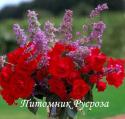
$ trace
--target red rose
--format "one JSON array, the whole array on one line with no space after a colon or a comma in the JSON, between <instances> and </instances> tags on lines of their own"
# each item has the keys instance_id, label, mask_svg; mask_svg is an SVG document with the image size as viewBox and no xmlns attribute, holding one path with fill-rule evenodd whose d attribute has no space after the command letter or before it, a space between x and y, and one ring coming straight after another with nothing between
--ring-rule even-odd
<instances>
[{"instance_id":1,"label":"red rose","mask_svg":"<svg viewBox=\"0 0 125 119\"><path fill-rule=\"evenodd\" d=\"M8 104L12 104L16 102L14 101L20 98L25 98L29 97L32 93L35 81L34 83L34 81L27 72L19 71L11 71L11 70L10 66L9 69L6 65L6 67L4 67L1 73L0 78L0 83L1 89L0 91L2 96L6 101ZM9 74L6 74L7 73Z\"/></svg>"},{"instance_id":2,"label":"red rose","mask_svg":"<svg viewBox=\"0 0 125 119\"><path fill-rule=\"evenodd\" d=\"M34 81L31 77L32 72L37 69L37 62L39 62L35 60L40 59L39 56L36 59L29 62L28 63L26 62L28 58L32 55L33 51L32 51L29 53L24 53L25 48L17 48L17 49L9 53L7 56L9 64L4 67L1 72L0 77L0 87L1 87L0 91L2 96L6 101L9 104L13 104L15 101L16 100L20 98L25 98L29 97L32 93L35 81L34 83Z\"/></svg>"},{"instance_id":3,"label":"red rose","mask_svg":"<svg viewBox=\"0 0 125 119\"><path fill-rule=\"evenodd\" d=\"M73 84L74 80L81 78L80 77L80 71L76 70L74 70L70 72L68 78L66 78L66 79L69 84Z\"/></svg>"},{"instance_id":4,"label":"red rose","mask_svg":"<svg viewBox=\"0 0 125 119\"><path fill-rule=\"evenodd\" d=\"M114 59L110 58L108 62L108 64L107 68L113 71L109 72L108 73L106 77L106 79L109 85L112 85L116 87L117 88L123 83L124 77L125 76L124 73L124 62L123 61L118 59Z\"/></svg>"},{"instance_id":5,"label":"red rose","mask_svg":"<svg viewBox=\"0 0 125 119\"><path fill-rule=\"evenodd\" d=\"M14 104L15 100L15 98L11 95L11 91L10 93L9 90L4 90L0 91L0 93L5 101L9 104L7 105L11 105Z\"/></svg>"},{"instance_id":6,"label":"red rose","mask_svg":"<svg viewBox=\"0 0 125 119\"><path fill-rule=\"evenodd\" d=\"M89 78L90 82L94 84L95 83L96 83L103 78L103 75L101 74L93 74L89 76Z\"/></svg>"},{"instance_id":7,"label":"red rose","mask_svg":"<svg viewBox=\"0 0 125 119\"><path fill-rule=\"evenodd\" d=\"M33 71L37 69L37 63L39 63L35 60L29 61L31 62L26 62L27 60L28 59L24 57L26 56L23 56L18 59L18 63L16 65L15 70L21 70L26 72L32 74Z\"/></svg>"},{"instance_id":8,"label":"red rose","mask_svg":"<svg viewBox=\"0 0 125 119\"><path fill-rule=\"evenodd\" d=\"M60 43L56 43L52 49L48 52L48 56L49 56L52 62L52 60L56 60L61 57L62 57L62 55L65 51L65 45L64 45Z\"/></svg>"},{"instance_id":9,"label":"red rose","mask_svg":"<svg viewBox=\"0 0 125 119\"><path fill-rule=\"evenodd\" d=\"M97 82L98 80L98 76L96 75L91 75L89 78L90 82L93 84Z\"/></svg>"},{"instance_id":10,"label":"red rose","mask_svg":"<svg viewBox=\"0 0 125 119\"><path fill-rule=\"evenodd\" d=\"M101 92L105 90L106 88L106 83L101 81L99 81L96 86L99 92Z\"/></svg>"},{"instance_id":11,"label":"red rose","mask_svg":"<svg viewBox=\"0 0 125 119\"><path fill-rule=\"evenodd\" d=\"M50 50L48 54L51 59L51 60L56 59L57 61L57 58L62 57L63 54L67 52L75 50L75 48L69 45L60 43L56 43L52 49Z\"/></svg>"},{"instance_id":12,"label":"red rose","mask_svg":"<svg viewBox=\"0 0 125 119\"><path fill-rule=\"evenodd\" d=\"M11 92L9 88L9 86L10 80L13 74L12 70L11 67L12 69L11 65L6 65L6 66L2 68L0 75L0 94L6 102L10 105L12 105L14 103L15 99L11 94Z\"/></svg>"},{"instance_id":13,"label":"red rose","mask_svg":"<svg viewBox=\"0 0 125 119\"><path fill-rule=\"evenodd\" d=\"M86 64L88 65L84 64L86 65L82 67L81 70L82 73L85 74L89 73L91 70L91 69L90 65Z\"/></svg>"},{"instance_id":14,"label":"red rose","mask_svg":"<svg viewBox=\"0 0 125 119\"><path fill-rule=\"evenodd\" d=\"M49 69L49 73L53 76L57 78L68 78L69 74L73 71L75 66L72 59L68 57L61 57L63 58L59 58L55 60L50 61Z\"/></svg>"},{"instance_id":15,"label":"red rose","mask_svg":"<svg viewBox=\"0 0 125 119\"><path fill-rule=\"evenodd\" d=\"M32 93L35 81L34 83L34 81L31 77L31 76L26 73L27 72L20 71L18 72L17 72L12 76L10 80L9 87L11 91L11 93L15 96L13 97L20 98L25 98L29 97Z\"/></svg>"},{"instance_id":16,"label":"red rose","mask_svg":"<svg viewBox=\"0 0 125 119\"><path fill-rule=\"evenodd\" d=\"M88 66L89 64L90 69L96 71L102 71L103 66L106 61L106 59L107 59L105 54L99 52L101 51L97 48L93 48L95 49L91 49L91 51L90 55L85 58L85 62Z\"/></svg>"},{"instance_id":17,"label":"red rose","mask_svg":"<svg viewBox=\"0 0 125 119\"><path fill-rule=\"evenodd\" d=\"M0 75L0 84L1 88L5 88L8 87L8 83L10 82L10 79L14 73L12 70L12 69L11 65L6 65L6 66L2 68Z\"/></svg>"},{"instance_id":18,"label":"red rose","mask_svg":"<svg viewBox=\"0 0 125 119\"><path fill-rule=\"evenodd\" d=\"M12 64L17 64L18 60L22 55L24 51L24 48L19 48L15 49L15 50L10 52L10 53L7 54L8 62Z\"/></svg>"},{"instance_id":19,"label":"red rose","mask_svg":"<svg viewBox=\"0 0 125 119\"><path fill-rule=\"evenodd\" d=\"M55 94L61 98L61 100L65 100L67 98L66 95L67 97L65 85L64 84L61 80L57 79L53 79L55 78L51 79L48 81L48 83L50 87L50 92L54 93Z\"/></svg>"},{"instance_id":20,"label":"red rose","mask_svg":"<svg viewBox=\"0 0 125 119\"><path fill-rule=\"evenodd\" d=\"M22 70L28 72L26 73L31 73L38 68L37 67L39 61L41 57L41 55L38 56L34 59L28 62L27 63L28 58L32 56L34 53L34 49L27 53L24 52L26 48L26 47L22 48L18 48L15 50L9 53L8 53L7 57L8 55L7 59L8 57L8 62L14 65L15 66L15 70Z\"/></svg>"},{"instance_id":21,"label":"red rose","mask_svg":"<svg viewBox=\"0 0 125 119\"><path fill-rule=\"evenodd\" d=\"M73 84L73 88L71 93L70 94L71 98L76 99L81 99L87 94L90 89L90 88L86 82L82 79L78 79L74 81Z\"/></svg>"}]
</instances>

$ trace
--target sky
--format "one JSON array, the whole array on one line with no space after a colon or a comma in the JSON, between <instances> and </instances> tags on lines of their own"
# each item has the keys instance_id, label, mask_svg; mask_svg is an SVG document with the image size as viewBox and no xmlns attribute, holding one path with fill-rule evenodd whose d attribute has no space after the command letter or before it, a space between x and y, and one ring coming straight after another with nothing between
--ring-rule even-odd
<instances>
[{"instance_id":1,"label":"sky","mask_svg":"<svg viewBox=\"0 0 125 119\"><path fill-rule=\"evenodd\" d=\"M22 2L29 2L33 0L0 0L0 9L1 9L6 6L11 5L17 5L21 3Z\"/></svg>"}]
</instances>

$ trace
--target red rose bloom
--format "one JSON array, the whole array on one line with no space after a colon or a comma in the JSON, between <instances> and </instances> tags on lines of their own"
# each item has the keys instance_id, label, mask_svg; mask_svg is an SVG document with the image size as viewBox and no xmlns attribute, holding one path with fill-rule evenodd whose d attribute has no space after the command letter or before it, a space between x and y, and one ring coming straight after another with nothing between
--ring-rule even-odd
<instances>
[{"instance_id":1,"label":"red rose bloom","mask_svg":"<svg viewBox=\"0 0 125 119\"><path fill-rule=\"evenodd\" d=\"M49 68L49 73L53 76L57 78L68 78L69 74L73 71L75 66L72 59L68 57L61 57L63 58L59 58L55 60L50 61Z\"/></svg>"},{"instance_id":2,"label":"red rose bloom","mask_svg":"<svg viewBox=\"0 0 125 119\"><path fill-rule=\"evenodd\" d=\"M63 82L64 81L62 81L58 79L50 79L48 82L48 83L50 87L50 92L54 93L55 94L61 98L61 100L65 100L67 98L66 95L67 97L66 90L65 86Z\"/></svg>"},{"instance_id":3,"label":"red rose bloom","mask_svg":"<svg viewBox=\"0 0 125 119\"><path fill-rule=\"evenodd\" d=\"M94 84L98 82L98 81L102 79L103 75L101 74L93 74L89 76L89 78L90 82Z\"/></svg>"},{"instance_id":4,"label":"red rose bloom","mask_svg":"<svg viewBox=\"0 0 125 119\"><path fill-rule=\"evenodd\" d=\"M49 55L51 58L56 57L60 57L65 50L65 46L64 45L60 43L56 43L49 53Z\"/></svg>"},{"instance_id":5,"label":"red rose bloom","mask_svg":"<svg viewBox=\"0 0 125 119\"><path fill-rule=\"evenodd\" d=\"M10 52L10 53L7 54L8 62L12 64L17 64L18 60L22 55L24 51L24 48L19 48L15 49L15 50Z\"/></svg>"},{"instance_id":6,"label":"red rose bloom","mask_svg":"<svg viewBox=\"0 0 125 119\"><path fill-rule=\"evenodd\" d=\"M15 65L15 70L22 70L28 72L26 73L31 73L35 70L36 70L38 63L41 57L41 55L38 56L34 59L28 62L27 61L30 56L31 58L31 56L34 52L34 50L32 50L28 53L24 53L25 49L25 47L23 48L18 48L15 50L9 53L8 52L7 59L8 57L8 62L14 65Z\"/></svg>"},{"instance_id":7,"label":"red rose bloom","mask_svg":"<svg viewBox=\"0 0 125 119\"><path fill-rule=\"evenodd\" d=\"M108 73L106 77L106 79L109 85L112 85L116 87L117 88L123 83L124 77L124 62L123 61L118 59L114 59L110 58L108 62L108 64L107 68L113 71L109 72Z\"/></svg>"},{"instance_id":8,"label":"red rose bloom","mask_svg":"<svg viewBox=\"0 0 125 119\"><path fill-rule=\"evenodd\" d=\"M63 54L67 52L75 50L75 48L69 45L60 43L56 43L52 49L50 50L48 54L52 61L53 60L55 59L58 60L56 59L62 57Z\"/></svg>"},{"instance_id":9,"label":"red rose bloom","mask_svg":"<svg viewBox=\"0 0 125 119\"><path fill-rule=\"evenodd\" d=\"M11 92L7 89L3 89L5 90L1 90L0 93L1 94L3 99L9 104L7 105L11 105L14 104L16 99L15 98L12 94L11 96Z\"/></svg>"},{"instance_id":10,"label":"red rose bloom","mask_svg":"<svg viewBox=\"0 0 125 119\"><path fill-rule=\"evenodd\" d=\"M85 74L89 73L91 70L91 69L90 65L86 64L84 64L86 65L82 67L81 70L82 73Z\"/></svg>"},{"instance_id":11,"label":"red rose bloom","mask_svg":"<svg viewBox=\"0 0 125 119\"><path fill-rule=\"evenodd\" d=\"M90 82L94 84L95 83L98 81L98 76L96 75L91 75L89 78Z\"/></svg>"},{"instance_id":12,"label":"red rose bloom","mask_svg":"<svg viewBox=\"0 0 125 119\"><path fill-rule=\"evenodd\" d=\"M13 73L11 65L6 65L6 66L2 68L0 75L0 84L1 88L7 88L10 81L10 78L13 76L14 72Z\"/></svg>"},{"instance_id":13,"label":"red rose bloom","mask_svg":"<svg viewBox=\"0 0 125 119\"><path fill-rule=\"evenodd\" d=\"M71 93L70 94L71 98L76 99L81 99L87 94L90 89L90 88L86 82L82 79L78 79L74 81L73 84L73 88Z\"/></svg>"},{"instance_id":14,"label":"red rose bloom","mask_svg":"<svg viewBox=\"0 0 125 119\"><path fill-rule=\"evenodd\" d=\"M11 66L10 65L6 65L6 66L2 68L0 75L0 93L4 100L7 100L5 101L9 104L13 104L14 100L15 100L13 96L12 96L10 92L11 92L9 88L10 78L12 77L13 73L11 69Z\"/></svg>"},{"instance_id":15,"label":"red rose bloom","mask_svg":"<svg viewBox=\"0 0 125 119\"><path fill-rule=\"evenodd\" d=\"M75 80L80 78L80 71L76 70L74 70L70 72L68 78L66 78L67 82L72 85L74 81Z\"/></svg>"},{"instance_id":16,"label":"red rose bloom","mask_svg":"<svg viewBox=\"0 0 125 119\"><path fill-rule=\"evenodd\" d=\"M105 90L106 88L106 83L101 81L99 81L96 86L99 92L101 92Z\"/></svg>"},{"instance_id":17,"label":"red rose bloom","mask_svg":"<svg viewBox=\"0 0 125 119\"><path fill-rule=\"evenodd\" d=\"M11 93L12 93L14 97L19 98L25 98L29 97L32 93L35 82L34 81L31 77L30 75L29 75L25 72L24 72L20 71L22 72L17 72L12 76L10 80L9 87L11 91Z\"/></svg>"},{"instance_id":18,"label":"red rose bloom","mask_svg":"<svg viewBox=\"0 0 125 119\"><path fill-rule=\"evenodd\" d=\"M85 58L85 61L88 66L89 64L90 70L98 71L102 71L103 66L106 61L106 55L102 53L99 52L101 51L97 48L93 48L95 49L91 49L91 51L90 55Z\"/></svg>"},{"instance_id":19,"label":"red rose bloom","mask_svg":"<svg viewBox=\"0 0 125 119\"><path fill-rule=\"evenodd\" d=\"M32 93L34 85L34 83L35 83L33 79L32 79L30 74L24 71L20 70L15 70L15 65L13 66L9 64L10 65L6 65L1 71L0 78L0 88L1 86L0 92L2 96L6 101L9 105L13 104L16 102L14 101L20 98L25 98L29 97Z\"/></svg>"}]
</instances>

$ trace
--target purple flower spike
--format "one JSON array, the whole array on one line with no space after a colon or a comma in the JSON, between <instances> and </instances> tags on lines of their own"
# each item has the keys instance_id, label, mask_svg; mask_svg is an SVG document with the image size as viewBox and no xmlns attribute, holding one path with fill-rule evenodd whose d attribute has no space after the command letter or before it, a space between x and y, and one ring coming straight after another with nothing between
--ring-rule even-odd
<instances>
[{"instance_id":1,"label":"purple flower spike","mask_svg":"<svg viewBox=\"0 0 125 119\"><path fill-rule=\"evenodd\" d=\"M102 41L102 36L104 31L106 27L106 25L101 21L98 22L93 24L93 30L90 35L90 40L94 40L97 39L98 40L98 44L100 48L101 47Z\"/></svg>"},{"instance_id":2,"label":"purple flower spike","mask_svg":"<svg viewBox=\"0 0 125 119\"><path fill-rule=\"evenodd\" d=\"M74 61L80 65L84 63L83 62L84 57L86 57L90 52L89 48L85 46L79 46L76 51L71 51L66 55L72 58L73 60L74 58Z\"/></svg>"},{"instance_id":3,"label":"purple flower spike","mask_svg":"<svg viewBox=\"0 0 125 119\"><path fill-rule=\"evenodd\" d=\"M101 12L108 9L108 7L107 3L105 3L101 5L100 4L93 10L92 10L90 14L90 18L100 15Z\"/></svg>"},{"instance_id":4,"label":"purple flower spike","mask_svg":"<svg viewBox=\"0 0 125 119\"><path fill-rule=\"evenodd\" d=\"M13 29L14 33L15 32L17 40L17 43L20 44L20 47L24 47L24 46L27 42L27 37L23 29L21 29L20 25L16 24L14 24Z\"/></svg>"},{"instance_id":5,"label":"purple flower spike","mask_svg":"<svg viewBox=\"0 0 125 119\"><path fill-rule=\"evenodd\" d=\"M33 41L35 48L38 54L39 53L46 53L48 50L48 39L46 37L45 33L43 31L39 30L38 30L35 35L33 39Z\"/></svg>"},{"instance_id":6,"label":"purple flower spike","mask_svg":"<svg viewBox=\"0 0 125 119\"><path fill-rule=\"evenodd\" d=\"M64 13L63 21L61 25L60 30L63 34L64 33L66 39L70 40L72 37L72 32L71 34L72 30L72 20L73 12L70 10L66 10L65 15Z\"/></svg>"},{"instance_id":7,"label":"purple flower spike","mask_svg":"<svg viewBox=\"0 0 125 119\"><path fill-rule=\"evenodd\" d=\"M31 37L37 32L37 30L41 29L40 28L40 24L37 17L39 15L34 11L28 10L28 15L27 13L29 28L28 26L28 30L31 34L30 33Z\"/></svg>"},{"instance_id":8,"label":"purple flower spike","mask_svg":"<svg viewBox=\"0 0 125 119\"><path fill-rule=\"evenodd\" d=\"M55 28L53 23L52 23L49 21L45 22L45 23L44 27L45 33L50 43L53 44L55 41L56 43L56 39L55 32L56 32L59 30Z\"/></svg>"},{"instance_id":9,"label":"purple flower spike","mask_svg":"<svg viewBox=\"0 0 125 119\"><path fill-rule=\"evenodd\" d=\"M38 69L39 68L45 67L49 65L49 59L51 58L46 55L48 54L44 54L41 59L38 65Z\"/></svg>"},{"instance_id":10,"label":"purple flower spike","mask_svg":"<svg viewBox=\"0 0 125 119\"><path fill-rule=\"evenodd\" d=\"M36 51L32 54L34 55L32 55L28 58L27 62L31 61L36 58L39 54L42 54L42 58L40 62L39 61L39 65L38 68L42 66L47 66L48 64L48 58L46 54L47 54L49 48L48 47L48 40L44 32L40 30L38 30L35 34L33 40L33 46L35 50Z\"/></svg>"}]
</instances>

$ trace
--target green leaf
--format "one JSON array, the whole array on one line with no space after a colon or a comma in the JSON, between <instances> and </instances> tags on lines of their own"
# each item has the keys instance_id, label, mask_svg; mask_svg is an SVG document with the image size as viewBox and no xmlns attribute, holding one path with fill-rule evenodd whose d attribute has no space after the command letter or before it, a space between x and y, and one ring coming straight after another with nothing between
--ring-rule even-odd
<instances>
[{"instance_id":1,"label":"green leaf","mask_svg":"<svg viewBox=\"0 0 125 119\"><path fill-rule=\"evenodd\" d=\"M93 102L93 95L92 90L90 90L85 97L85 100L84 101L86 102L91 101L89 102Z\"/></svg>"},{"instance_id":2,"label":"green leaf","mask_svg":"<svg viewBox=\"0 0 125 119\"><path fill-rule=\"evenodd\" d=\"M28 103L28 110L34 114L36 115L37 111L38 111L38 107L36 106L35 105L35 104L37 101L35 98L31 97L29 102Z\"/></svg>"}]
</instances>

